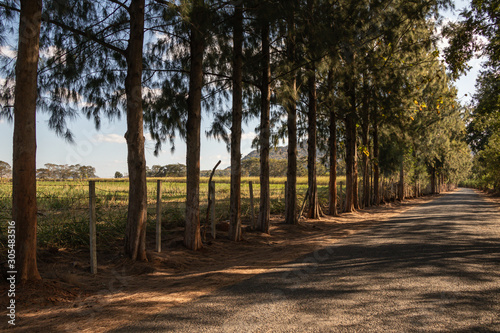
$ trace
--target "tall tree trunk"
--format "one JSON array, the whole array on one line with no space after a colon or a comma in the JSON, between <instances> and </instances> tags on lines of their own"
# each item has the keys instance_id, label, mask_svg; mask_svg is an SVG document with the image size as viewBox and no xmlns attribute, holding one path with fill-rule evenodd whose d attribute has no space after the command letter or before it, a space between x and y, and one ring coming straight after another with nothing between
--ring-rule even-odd
<instances>
[{"instance_id":1,"label":"tall tree trunk","mask_svg":"<svg viewBox=\"0 0 500 333\"><path fill-rule=\"evenodd\" d=\"M358 169L358 157L357 153L358 153L357 133L356 126L354 126L354 132L353 134L355 139L354 140L354 151L353 172L353 204L355 209L359 209L360 208L359 203L359 193L358 176L359 178Z\"/></svg>"},{"instance_id":2,"label":"tall tree trunk","mask_svg":"<svg viewBox=\"0 0 500 333\"><path fill-rule=\"evenodd\" d=\"M287 120L288 140L288 145L287 152L288 156L287 165L287 180L285 218L285 224L297 224L298 222L296 211L296 194L297 172L297 119L296 110L297 78L294 70L290 81L291 95L286 103L288 116ZM295 30L294 13L293 10L288 22L289 28L289 32L287 40L287 44L288 60L291 65L295 67Z\"/></svg>"},{"instance_id":3,"label":"tall tree trunk","mask_svg":"<svg viewBox=\"0 0 500 333\"><path fill-rule=\"evenodd\" d=\"M414 197L417 198L419 197L419 173L417 173L415 174L414 191Z\"/></svg>"},{"instance_id":4,"label":"tall tree trunk","mask_svg":"<svg viewBox=\"0 0 500 333\"><path fill-rule=\"evenodd\" d=\"M356 99L354 81L354 77L350 78L347 78L348 82L346 89L346 95L348 96L350 104L349 109L345 116L345 128L346 164L346 195L345 212L351 212L355 210L357 202L357 162L356 127Z\"/></svg>"},{"instance_id":5,"label":"tall tree trunk","mask_svg":"<svg viewBox=\"0 0 500 333\"><path fill-rule=\"evenodd\" d=\"M404 188L405 190L404 181L404 157L402 157L400 168L400 172L399 191L399 200L402 201L405 199L405 195Z\"/></svg>"},{"instance_id":6,"label":"tall tree trunk","mask_svg":"<svg viewBox=\"0 0 500 333\"><path fill-rule=\"evenodd\" d=\"M345 208L345 212L350 212L354 211L354 200L353 196L354 178L354 171L355 145L355 135L353 136L353 132L355 133L355 125L354 120L350 113L347 113L345 117L345 130L346 162L346 191Z\"/></svg>"},{"instance_id":7,"label":"tall tree trunk","mask_svg":"<svg viewBox=\"0 0 500 333\"><path fill-rule=\"evenodd\" d=\"M316 170L317 130L317 118L316 120L317 106L316 81L316 69L313 64L311 71L311 75L309 78L309 96L308 119L308 178L309 200L307 218L316 219L320 218L317 188Z\"/></svg>"},{"instance_id":8,"label":"tall tree trunk","mask_svg":"<svg viewBox=\"0 0 500 333\"><path fill-rule=\"evenodd\" d=\"M337 185L336 181L337 177L337 141L336 118L336 114L332 104L330 107L330 127L329 125L330 135L329 141L330 149L330 168L329 191L329 214L333 216L338 215L337 210Z\"/></svg>"},{"instance_id":9,"label":"tall tree trunk","mask_svg":"<svg viewBox=\"0 0 500 333\"><path fill-rule=\"evenodd\" d=\"M36 174L36 112L37 90L37 75L42 4L40 0L21 1L21 6L19 30L18 55L16 66L16 79L14 111L13 160L13 186L12 201L13 209L12 213L15 223L16 237L15 241L17 280L23 282L40 280L36 259L37 233Z\"/></svg>"},{"instance_id":10,"label":"tall tree trunk","mask_svg":"<svg viewBox=\"0 0 500 333\"><path fill-rule=\"evenodd\" d=\"M374 109L373 114L373 153L374 161L373 166L374 180L373 178L374 195L374 199L375 205L379 205L380 203L379 175L379 165L378 161L379 155L379 148L378 125L378 116L377 111L378 110Z\"/></svg>"},{"instance_id":11,"label":"tall tree trunk","mask_svg":"<svg viewBox=\"0 0 500 333\"><path fill-rule=\"evenodd\" d=\"M187 181L186 202L186 219L184 243L187 248L193 250L199 250L202 246L200 228L199 194L200 172L200 139L201 117L201 104L203 81L203 60L205 45L201 24L203 17L204 0L195 0L193 3L190 47L191 59L188 105L187 134L186 139L187 143L186 162Z\"/></svg>"},{"instance_id":12,"label":"tall tree trunk","mask_svg":"<svg viewBox=\"0 0 500 333\"><path fill-rule=\"evenodd\" d=\"M336 120L336 114L334 109L333 100L333 72L331 69L328 74L327 89L328 99L328 107L330 108L329 139L329 150L330 154L329 158L330 164L329 191L329 215L336 216L338 215L337 210L337 185L336 181L337 177L337 143Z\"/></svg>"},{"instance_id":13,"label":"tall tree trunk","mask_svg":"<svg viewBox=\"0 0 500 333\"><path fill-rule=\"evenodd\" d=\"M431 194L435 194L436 192L436 171L435 167L432 167L431 172Z\"/></svg>"},{"instance_id":14,"label":"tall tree trunk","mask_svg":"<svg viewBox=\"0 0 500 333\"><path fill-rule=\"evenodd\" d=\"M439 174L437 174L437 191L435 191L439 194L441 191L441 175Z\"/></svg>"},{"instance_id":15,"label":"tall tree trunk","mask_svg":"<svg viewBox=\"0 0 500 333\"><path fill-rule=\"evenodd\" d=\"M370 189L369 174L369 109L369 90L365 81L363 92L362 119L362 143L363 147L362 160L363 184L362 203L363 206L366 207L370 205L369 198Z\"/></svg>"},{"instance_id":16,"label":"tall tree trunk","mask_svg":"<svg viewBox=\"0 0 500 333\"><path fill-rule=\"evenodd\" d=\"M142 71L144 28L144 0L132 0L130 7L130 38L126 56L127 60L127 76L125 80L125 86L127 101L127 132L125 136L127 142L128 154L129 188L129 196L128 211L125 240L125 251L132 260L146 260L146 237L147 203L146 165L144 147L142 96Z\"/></svg>"},{"instance_id":17,"label":"tall tree trunk","mask_svg":"<svg viewBox=\"0 0 500 333\"><path fill-rule=\"evenodd\" d=\"M233 33L234 31L233 44L234 49L233 68L233 108L232 117L231 140L231 182L230 205L230 225L229 236L232 241L239 241L241 238L241 135L242 113L242 75L243 53L242 47L243 43L243 10L241 5L235 6Z\"/></svg>"},{"instance_id":18,"label":"tall tree trunk","mask_svg":"<svg viewBox=\"0 0 500 333\"><path fill-rule=\"evenodd\" d=\"M269 233L270 221L270 195L269 174L270 176L269 165L270 135L270 62L270 42L269 38L270 31L269 22L265 22L262 27L262 74L261 97L260 151L260 201L259 220L258 222L259 228L262 232Z\"/></svg>"}]
</instances>

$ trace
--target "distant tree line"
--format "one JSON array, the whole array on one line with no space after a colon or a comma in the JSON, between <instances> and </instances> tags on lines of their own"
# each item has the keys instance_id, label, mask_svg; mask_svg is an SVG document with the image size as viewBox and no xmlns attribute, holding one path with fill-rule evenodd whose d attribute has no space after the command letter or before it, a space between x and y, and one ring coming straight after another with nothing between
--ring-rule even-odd
<instances>
[{"instance_id":1,"label":"distant tree line","mask_svg":"<svg viewBox=\"0 0 500 333\"><path fill-rule=\"evenodd\" d=\"M11 167L7 162L1 161L0 162L0 178L10 178L11 176L11 171L12 171Z\"/></svg>"},{"instance_id":2,"label":"distant tree line","mask_svg":"<svg viewBox=\"0 0 500 333\"><path fill-rule=\"evenodd\" d=\"M149 177L186 177L186 166L182 164L167 164L169 165L162 166L158 165L154 165L150 168L146 166L146 176Z\"/></svg>"},{"instance_id":3,"label":"distant tree line","mask_svg":"<svg viewBox=\"0 0 500 333\"><path fill-rule=\"evenodd\" d=\"M92 178L96 178L96 172L95 168L91 166L73 165L61 165L48 163L44 165L44 168L40 168L36 170L36 175L37 179L44 180L80 180Z\"/></svg>"},{"instance_id":4,"label":"distant tree line","mask_svg":"<svg viewBox=\"0 0 500 333\"><path fill-rule=\"evenodd\" d=\"M155 165L151 167L146 167L146 177L186 177L186 166L182 164L170 164L165 166ZM250 157L242 160L241 165L241 173L242 177L259 177L260 173L260 159L255 157ZM270 169L270 177L286 177L287 173L287 159L269 159ZM297 169L297 177L303 177L307 176L307 157L298 158ZM328 163L318 163L317 168L317 176L325 176L329 175ZM222 170L216 170L215 176L222 177L230 177L230 167ZM339 161L337 168L337 175L345 175L345 164L343 161ZM209 177L212 171L213 170L202 170L200 174L201 177ZM122 178L125 176L122 173L117 171L115 174L115 178Z\"/></svg>"},{"instance_id":5,"label":"distant tree line","mask_svg":"<svg viewBox=\"0 0 500 333\"><path fill-rule=\"evenodd\" d=\"M96 178L96 169L91 166L87 166L78 164L74 165L61 165L48 163L44 165L44 168L38 168L36 171L36 178L42 180L80 180L92 178ZM10 165L6 162L0 160L0 178L10 178L12 173L12 169Z\"/></svg>"}]
</instances>

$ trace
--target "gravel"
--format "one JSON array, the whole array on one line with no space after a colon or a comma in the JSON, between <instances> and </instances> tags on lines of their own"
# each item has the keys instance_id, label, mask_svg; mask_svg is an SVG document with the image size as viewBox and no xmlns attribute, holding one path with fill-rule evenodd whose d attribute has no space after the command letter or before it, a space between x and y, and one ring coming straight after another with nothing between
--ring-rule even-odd
<instances>
[{"instance_id":1,"label":"gravel","mask_svg":"<svg viewBox=\"0 0 500 333\"><path fill-rule=\"evenodd\" d=\"M500 210L470 189L459 189L408 211L386 222L341 240L333 246L312 253L299 259L195 301L151 316L145 320L115 331L124 332L311 332L500 332Z\"/></svg>"}]
</instances>

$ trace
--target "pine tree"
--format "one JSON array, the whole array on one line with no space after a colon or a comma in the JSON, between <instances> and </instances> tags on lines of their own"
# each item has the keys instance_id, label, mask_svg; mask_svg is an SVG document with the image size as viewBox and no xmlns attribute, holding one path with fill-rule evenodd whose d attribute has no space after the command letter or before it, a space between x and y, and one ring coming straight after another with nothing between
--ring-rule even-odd
<instances>
[{"instance_id":1,"label":"pine tree","mask_svg":"<svg viewBox=\"0 0 500 333\"><path fill-rule=\"evenodd\" d=\"M192 250L197 250L202 247L200 229L199 193L200 175L200 141L201 119L201 105L203 82L203 59L205 48L205 42L203 32L203 24L205 12L204 7L205 5L204 0L193 0L190 17L191 21L190 58L191 58L188 106L188 115L186 129L187 136L186 139L187 144L186 161L187 174L186 213L186 224L184 242L187 247Z\"/></svg>"},{"instance_id":2,"label":"pine tree","mask_svg":"<svg viewBox=\"0 0 500 333\"><path fill-rule=\"evenodd\" d=\"M43 26L43 40L47 47L52 47L54 52L43 62L42 91L46 92L49 103L40 105L51 112L50 122L57 133L71 140L71 133L65 130L67 117L71 118L77 112L72 108L71 103L88 103L82 110L88 117L94 119L97 128L100 127L102 113L112 118L118 116L119 107L123 106L127 115L127 132L125 136L127 141L129 176L130 181L128 214L125 238L125 251L132 260L146 260L145 243L146 219L146 185L143 124L142 93L143 51L145 12L145 0L132 0L129 5L117 1L95 2L91 1L47 2L47 12L42 16Z\"/></svg>"},{"instance_id":3,"label":"pine tree","mask_svg":"<svg viewBox=\"0 0 500 333\"><path fill-rule=\"evenodd\" d=\"M287 131L288 135L287 160L287 179L285 217L285 223L290 224L297 224L298 222L296 210L297 206L297 117L297 71L294 67L297 65L296 54L296 41L297 39L295 35L296 31L295 26L296 2L291 3L287 2L290 9L287 19L287 30L288 30L286 42L287 55L287 61L291 69L290 78L287 83L289 86L290 91L285 102L287 114Z\"/></svg>"},{"instance_id":4,"label":"pine tree","mask_svg":"<svg viewBox=\"0 0 500 333\"><path fill-rule=\"evenodd\" d=\"M230 214L231 214L229 235L232 240L237 241L241 239L241 129L243 108L242 93L242 82L243 50L243 10L242 5L235 5L233 33L233 45L234 49L233 53L233 104L232 117L231 140L231 183L230 206Z\"/></svg>"},{"instance_id":5,"label":"pine tree","mask_svg":"<svg viewBox=\"0 0 500 333\"><path fill-rule=\"evenodd\" d=\"M144 146L145 140L143 132L142 85L144 26L145 0L132 0L127 10L130 16L130 35L125 55L127 66L127 75L125 79L125 92L127 99L127 132L125 136L127 141L128 155L129 189L129 200L125 241L125 253L133 260L146 260L147 191L146 174L146 166Z\"/></svg>"},{"instance_id":6,"label":"pine tree","mask_svg":"<svg viewBox=\"0 0 500 333\"><path fill-rule=\"evenodd\" d=\"M334 97L333 96L333 70L328 71L328 82L327 87L329 115L329 155L330 170L329 181L329 214L332 216L338 216L337 207L337 117L335 108L333 104Z\"/></svg>"},{"instance_id":7,"label":"pine tree","mask_svg":"<svg viewBox=\"0 0 500 333\"><path fill-rule=\"evenodd\" d=\"M270 101L271 95L270 86L271 80L270 57L270 25L265 17L261 24L262 46L262 53L261 68L262 72L261 95L260 139L259 145L260 151L260 201L258 225L261 232L269 233L270 223L270 200L269 161L270 139Z\"/></svg>"},{"instance_id":8,"label":"pine tree","mask_svg":"<svg viewBox=\"0 0 500 333\"><path fill-rule=\"evenodd\" d=\"M21 282L41 280L36 261L37 238L37 213L36 190L36 114L37 88L37 76L42 5L42 1L36 0L21 1L19 22L18 55L16 66L16 78L14 111L13 166L12 170L13 176L13 185L12 202L13 208L12 217L16 227L16 241L15 245L16 261L16 268L18 272L18 278Z\"/></svg>"}]
</instances>

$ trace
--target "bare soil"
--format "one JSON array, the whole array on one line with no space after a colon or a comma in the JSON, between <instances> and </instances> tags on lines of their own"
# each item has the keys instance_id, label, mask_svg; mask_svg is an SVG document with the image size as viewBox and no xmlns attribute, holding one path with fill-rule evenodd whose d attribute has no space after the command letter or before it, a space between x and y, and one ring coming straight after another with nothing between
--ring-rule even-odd
<instances>
[{"instance_id":1,"label":"bare soil","mask_svg":"<svg viewBox=\"0 0 500 333\"><path fill-rule=\"evenodd\" d=\"M47 250L39 251L39 270L44 280L34 285L17 286L16 297L16 327L9 326L5 314L0 323L0 330L7 328L21 332L104 332L130 324L172 306L187 302L221 288L238 282L336 242L340 239L393 217L416 205L432 200L435 196L427 197L386 204L335 217L325 217L320 220L302 220L298 226L284 225L282 216L273 216L270 235L247 230L243 234L244 241L236 243L227 240L227 232L219 230L217 240L207 240L202 251L192 252L182 246L182 229L169 230L163 241L163 253L148 252L148 262L132 263L117 250L113 253L98 253L99 270L95 276L90 273L88 252L54 248ZM3 277L0 286L1 306L4 310L8 302L6 281ZM154 235L149 235L150 241L149 248L154 248ZM493 198L496 202L500 203L500 198Z\"/></svg>"}]
</instances>

